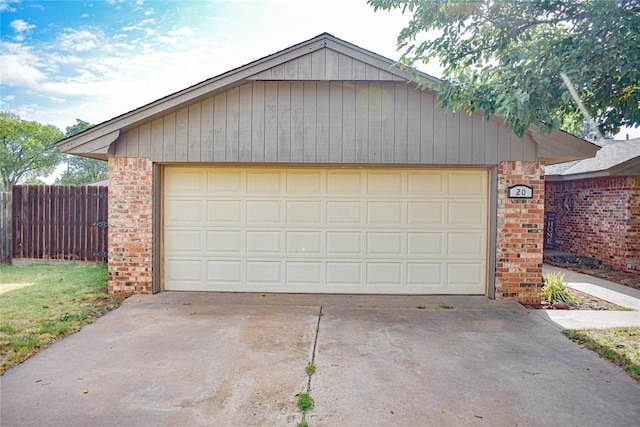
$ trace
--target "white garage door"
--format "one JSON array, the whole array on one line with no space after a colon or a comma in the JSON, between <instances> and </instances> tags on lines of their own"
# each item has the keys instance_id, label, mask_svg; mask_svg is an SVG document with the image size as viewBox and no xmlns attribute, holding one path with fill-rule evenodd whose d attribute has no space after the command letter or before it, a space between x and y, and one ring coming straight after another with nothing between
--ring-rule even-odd
<instances>
[{"instance_id":1,"label":"white garage door","mask_svg":"<svg viewBox=\"0 0 640 427\"><path fill-rule=\"evenodd\" d=\"M334 293L459 294L484 294L486 277L487 217L487 172L483 170L375 169L300 169L205 167L166 167L165 172L164 199L164 290L179 290Z\"/></svg>"}]
</instances>

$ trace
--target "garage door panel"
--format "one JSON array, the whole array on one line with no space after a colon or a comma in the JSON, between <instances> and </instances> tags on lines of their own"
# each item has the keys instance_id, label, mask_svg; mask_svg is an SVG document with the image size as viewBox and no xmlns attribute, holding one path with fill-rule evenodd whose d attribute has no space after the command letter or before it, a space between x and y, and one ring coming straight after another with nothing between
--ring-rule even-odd
<instances>
[{"instance_id":1,"label":"garage door panel","mask_svg":"<svg viewBox=\"0 0 640 427\"><path fill-rule=\"evenodd\" d=\"M364 283L362 270L363 270L361 262L326 262L326 269L327 285L346 285L359 287Z\"/></svg>"},{"instance_id":2,"label":"garage door panel","mask_svg":"<svg viewBox=\"0 0 640 427\"><path fill-rule=\"evenodd\" d=\"M194 230L178 229L173 229L165 231L165 244L172 254L182 254L186 253L197 254L202 254L205 250L205 245L203 244L202 231L198 229Z\"/></svg>"},{"instance_id":3,"label":"garage door panel","mask_svg":"<svg viewBox=\"0 0 640 427\"><path fill-rule=\"evenodd\" d=\"M260 284L280 286L283 282L282 263L281 261L247 261L246 266L246 279L247 283L253 285Z\"/></svg>"},{"instance_id":4,"label":"garage door panel","mask_svg":"<svg viewBox=\"0 0 640 427\"><path fill-rule=\"evenodd\" d=\"M246 231L246 251L247 255L280 254L282 245L281 242L281 238L282 232L278 231Z\"/></svg>"},{"instance_id":5,"label":"garage door panel","mask_svg":"<svg viewBox=\"0 0 640 427\"><path fill-rule=\"evenodd\" d=\"M363 221L363 203L356 201L326 201L326 208L327 213L326 217L327 225L343 225L348 224L357 225L361 225Z\"/></svg>"},{"instance_id":6,"label":"garage door panel","mask_svg":"<svg viewBox=\"0 0 640 427\"><path fill-rule=\"evenodd\" d=\"M204 202L201 200L173 200L170 207L165 210L166 220L170 222L173 225L179 225L200 224L204 222L203 208Z\"/></svg>"},{"instance_id":7,"label":"garage door panel","mask_svg":"<svg viewBox=\"0 0 640 427\"><path fill-rule=\"evenodd\" d=\"M203 262L200 260L178 259L173 259L165 262L165 280L169 280L173 282L186 282L201 283L204 278L202 273L203 267Z\"/></svg>"},{"instance_id":8,"label":"garage door panel","mask_svg":"<svg viewBox=\"0 0 640 427\"><path fill-rule=\"evenodd\" d=\"M287 211L286 220L288 224L300 224L319 225L321 224L322 210L322 202L318 201L288 201L286 204L286 213Z\"/></svg>"},{"instance_id":9,"label":"garage door panel","mask_svg":"<svg viewBox=\"0 0 640 427\"><path fill-rule=\"evenodd\" d=\"M407 233L407 255L421 255L442 256L444 252L443 241L443 233L439 232L429 233L415 232Z\"/></svg>"},{"instance_id":10,"label":"garage door panel","mask_svg":"<svg viewBox=\"0 0 640 427\"><path fill-rule=\"evenodd\" d=\"M441 286L445 283L442 271L442 263L436 263L414 262L409 262L407 265L407 284L410 286L426 286L428 287Z\"/></svg>"},{"instance_id":11,"label":"garage door panel","mask_svg":"<svg viewBox=\"0 0 640 427\"><path fill-rule=\"evenodd\" d=\"M241 202L238 200L211 200L207 202L207 222L210 224L215 225L223 223L226 224L241 224Z\"/></svg>"},{"instance_id":12,"label":"garage door panel","mask_svg":"<svg viewBox=\"0 0 640 427\"><path fill-rule=\"evenodd\" d=\"M367 262L366 265L367 279L367 283L372 285L401 286L402 282L402 263L398 262Z\"/></svg>"},{"instance_id":13,"label":"garage door panel","mask_svg":"<svg viewBox=\"0 0 640 427\"><path fill-rule=\"evenodd\" d=\"M460 171L453 171L448 174L448 197L465 196L478 198L482 198L486 184L484 181L484 175L479 177L477 173Z\"/></svg>"},{"instance_id":14,"label":"garage door panel","mask_svg":"<svg viewBox=\"0 0 640 427\"><path fill-rule=\"evenodd\" d=\"M447 237L448 241L447 246L448 254L456 257L481 256L484 252L484 237L482 233L464 232L449 232Z\"/></svg>"},{"instance_id":15,"label":"garage door panel","mask_svg":"<svg viewBox=\"0 0 640 427\"><path fill-rule=\"evenodd\" d=\"M482 227L485 223L485 205L482 201L474 202L458 202L450 201L447 205L448 214L447 219L447 223L454 226L477 227Z\"/></svg>"},{"instance_id":16,"label":"garage door panel","mask_svg":"<svg viewBox=\"0 0 640 427\"><path fill-rule=\"evenodd\" d=\"M439 225L443 223L443 215L444 203L435 201L423 202L415 202L411 201L407 203L407 221L408 225L421 226L419 225L430 226Z\"/></svg>"},{"instance_id":17,"label":"garage door panel","mask_svg":"<svg viewBox=\"0 0 640 427\"><path fill-rule=\"evenodd\" d=\"M167 167L165 172L164 201L164 289L228 291L443 294L467 293L482 294L485 288L486 262L487 172L482 170L372 169L287 169L239 167Z\"/></svg>"},{"instance_id":18,"label":"garage door panel","mask_svg":"<svg viewBox=\"0 0 640 427\"><path fill-rule=\"evenodd\" d=\"M408 172L408 185L407 192L411 195L422 195L441 196L444 194L443 177L441 172Z\"/></svg>"},{"instance_id":19,"label":"garage door panel","mask_svg":"<svg viewBox=\"0 0 640 427\"><path fill-rule=\"evenodd\" d=\"M200 169L182 169L175 169L167 170L166 177L165 192L172 194L179 194L186 196L194 194L197 195L201 195L205 190L204 170Z\"/></svg>"},{"instance_id":20,"label":"garage door panel","mask_svg":"<svg viewBox=\"0 0 640 427\"><path fill-rule=\"evenodd\" d=\"M330 256L345 256L343 255L358 256L362 254L362 233L356 232L332 232L330 231L326 233L326 254Z\"/></svg>"},{"instance_id":21,"label":"garage door panel","mask_svg":"<svg viewBox=\"0 0 640 427\"><path fill-rule=\"evenodd\" d=\"M278 200L246 200L246 224L252 225L269 224L279 224L283 222L282 207L282 202Z\"/></svg>"},{"instance_id":22,"label":"garage door panel","mask_svg":"<svg viewBox=\"0 0 640 427\"><path fill-rule=\"evenodd\" d=\"M400 224L402 223L402 202L382 202L374 201L367 203L367 225L377 225Z\"/></svg>"},{"instance_id":23,"label":"garage door panel","mask_svg":"<svg viewBox=\"0 0 640 427\"><path fill-rule=\"evenodd\" d=\"M469 285L477 284L478 278L483 275L483 267L482 263L448 263L448 277L450 286Z\"/></svg>"},{"instance_id":24,"label":"garage door panel","mask_svg":"<svg viewBox=\"0 0 640 427\"><path fill-rule=\"evenodd\" d=\"M347 194L358 195L362 194L364 191L362 183L362 172L357 172L327 171L327 187L326 192L330 195L343 195Z\"/></svg>"},{"instance_id":25,"label":"garage door panel","mask_svg":"<svg viewBox=\"0 0 640 427\"><path fill-rule=\"evenodd\" d=\"M230 283L241 284L241 270L242 262L238 260L209 260L207 263L207 281L214 283Z\"/></svg>"},{"instance_id":26,"label":"garage door panel","mask_svg":"<svg viewBox=\"0 0 640 427\"><path fill-rule=\"evenodd\" d=\"M249 194L259 195L268 194L280 194L281 190L281 182L282 180L281 173L276 171L255 171L257 172L247 171L246 176L246 193Z\"/></svg>"},{"instance_id":27,"label":"garage door panel","mask_svg":"<svg viewBox=\"0 0 640 427\"><path fill-rule=\"evenodd\" d=\"M306 284L321 285L321 262L303 262L293 261L291 262L286 262L286 280L287 284Z\"/></svg>"},{"instance_id":28,"label":"garage door panel","mask_svg":"<svg viewBox=\"0 0 640 427\"><path fill-rule=\"evenodd\" d=\"M207 173L207 193L212 194L226 193L229 194L236 194L241 191L242 179L242 173L238 171L223 173L211 171Z\"/></svg>"},{"instance_id":29,"label":"garage door panel","mask_svg":"<svg viewBox=\"0 0 640 427\"><path fill-rule=\"evenodd\" d=\"M293 255L300 255L317 256L321 254L321 248L322 234L319 232L295 231L286 232L286 253Z\"/></svg>"},{"instance_id":30,"label":"garage door panel","mask_svg":"<svg viewBox=\"0 0 640 427\"><path fill-rule=\"evenodd\" d=\"M242 245L242 234L241 230L211 230L206 232L206 251L210 253L235 254L239 255L241 253Z\"/></svg>"},{"instance_id":31,"label":"garage door panel","mask_svg":"<svg viewBox=\"0 0 640 427\"><path fill-rule=\"evenodd\" d=\"M321 182L322 178L320 172L286 172L286 183L287 193L291 194L292 193L297 194L302 193L308 195L320 195L321 189Z\"/></svg>"},{"instance_id":32,"label":"garage door panel","mask_svg":"<svg viewBox=\"0 0 640 427\"><path fill-rule=\"evenodd\" d=\"M367 244L367 254L382 254L392 256L401 256L403 252L402 249L402 239L403 233L399 232L370 232L366 234Z\"/></svg>"},{"instance_id":33,"label":"garage door panel","mask_svg":"<svg viewBox=\"0 0 640 427\"><path fill-rule=\"evenodd\" d=\"M403 173L399 171L393 171L391 172L371 172L367 174L368 179L367 182L367 191L369 195L384 194L398 194L402 193L403 187Z\"/></svg>"}]
</instances>

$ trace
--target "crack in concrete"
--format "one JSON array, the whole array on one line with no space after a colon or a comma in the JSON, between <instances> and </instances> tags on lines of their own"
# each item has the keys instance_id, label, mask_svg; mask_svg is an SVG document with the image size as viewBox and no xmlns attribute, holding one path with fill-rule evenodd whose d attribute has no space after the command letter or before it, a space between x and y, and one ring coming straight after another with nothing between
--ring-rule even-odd
<instances>
[{"instance_id":1,"label":"crack in concrete","mask_svg":"<svg viewBox=\"0 0 640 427\"><path fill-rule=\"evenodd\" d=\"M321 319L323 315L322 308L324 307L320 306L316 328L312 353L311 361L308 363L315 365L315 361L317 345L320 327ZM306 392L310 395L311 391L311 383L313 374L309 375L308 376L307 388ZM302 414L301 422L304 422L306 419L306 410Z\"/></svg>"}]
</instances>

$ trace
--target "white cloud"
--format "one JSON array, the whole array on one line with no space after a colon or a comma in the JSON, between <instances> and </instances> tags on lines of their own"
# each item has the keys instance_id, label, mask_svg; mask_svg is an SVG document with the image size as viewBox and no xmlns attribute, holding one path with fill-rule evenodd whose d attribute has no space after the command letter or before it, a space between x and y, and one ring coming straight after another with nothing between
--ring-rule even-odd
<instances>
[{"instance_id":1,"label":"white cloud","mask_svg":"<svg viewBox=\"0 0 640 427\"><path fill-rule=\"evenodd\" d=\"M2 81L3 85L33 87L46 80L46 76L42 73L38 67L42 65L39 57L35 55L31 52L32 48L18 43L2 42L0 45L0 51L3 59L0 63L0 74L3 76Z\"/></svg>"},{"instance_id":2,"label":"white cloud","mask_svg":"<svg viewBox=\"0 0 640 427\"><path fill-rule=\"evenodd\" d=\"M29 24L22 19L18 19L11 22L10 25L16 34L13 39L18 42L21 42L25 40L27 34L29 34L36 26L32 24Z\"/></svg>"},{"instance_id":3,"label":"white cloud","mask_svg":"<svg viewBox=\"0 0 640 427\"><path fill-rule=\"evenodd\" d=\"M174 37L186 36L188 37L193 35L194 31L190 28L186 26L182 26L182 27L166 32L169 36Z\"/></svg>"},{"instance_id":4,"label":"white cloud","mask_svg":"<svg viewBox=\"0 0 640 427\"><path fill-rule=\"evenodd\" d=\"M18 19L11 22L10 25L14 30L15 32L20 33L29 31L37 27L33 24L29 24L22 19Z\"/></svg>"},{"instance_id":5,"label":"white cloud","mask_svg":"<svg viewBox=\"0 0 640 427\"><path fill-rule=\"evenodd\" d=\"M70 28L66 28L64 33L59 36L58 41L60 47L69 50L74 50L80 52L82 52L94 49L98 46L99 40L98 36L93 32L86 30L75 30Z\"/></svg>"},{"instance_id":6,"label":"white cloud","mask_svg":"<svg viewBox=\"0 0 640 427\"><path fill-rule=\"evenodd\" d=\"M121 29L123 31L131 31L142 30L147 25L155 23L155 19L151 18L143 20L136 24L126 26Z\"/></svg>"},{"instance_id":7,"label":"white cloud","mask_svg":"<svg viewBox=\"0 0 640 427\"><path fill-rule=\"evenodd\" d=\"M14 100L15 98L15 96L13 95L5 95L7 96L3 96L1 99L2 102L9 102Z\"/></svg>"},{"instance_id":8,"label":"white cloud","mask_svg":"<svg viewBox=\"0 0 640 427\"><path fill-rule=\"evenodd\" d=\"M0 0L0 12L15 12L16 10L14 7L10 6L12 3L16 3L20 1L18 0Z\"/></svg>"}]
</instances>

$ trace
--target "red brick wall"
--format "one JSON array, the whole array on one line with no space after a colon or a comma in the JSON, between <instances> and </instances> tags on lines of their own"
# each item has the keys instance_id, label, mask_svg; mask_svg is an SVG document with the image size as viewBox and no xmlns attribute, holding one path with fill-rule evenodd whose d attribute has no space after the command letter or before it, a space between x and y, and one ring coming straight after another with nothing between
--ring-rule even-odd
<instances>
[{"instance_id":1,"label":"red brick wall","mask_svg":"<svg viewBox=\"0 0 640 427\"><path fill-rule=\"evenodd\" d=\"M496 269L496 299L513 299L525 304L539 305L541 300L544 223L544 183L543 168L541 162L507 161L499 164L498 169L497 233L496 248L497 252ZM533 199L508 199L508 188L522 183L533 188Z\"/></svg>"},{"instance_id":2,"label":"red brick wall","mask_svg":"<svg viewBox=\"0 0 640 427\"><path fill-rule=\"evenodd\" d=\"M151 160L146 158L109 158L109 283L108 288L110 293L152 293L152 203L153 173Z\"/></svg>"},{"instance_id":3,"label":"red brick wall","mask_svg":"<svg viewBox=\"0 0 640 427\"><path fill-rule=\"evenodd\" d=\"M633 272L640 272L640 177L603 177L597 178L558 182L546 182L546 212L555 212L555 249L578 255L596 259L617 269ZM564 207L565 199L569 210Z\"/></svg>"}]
</instances>

